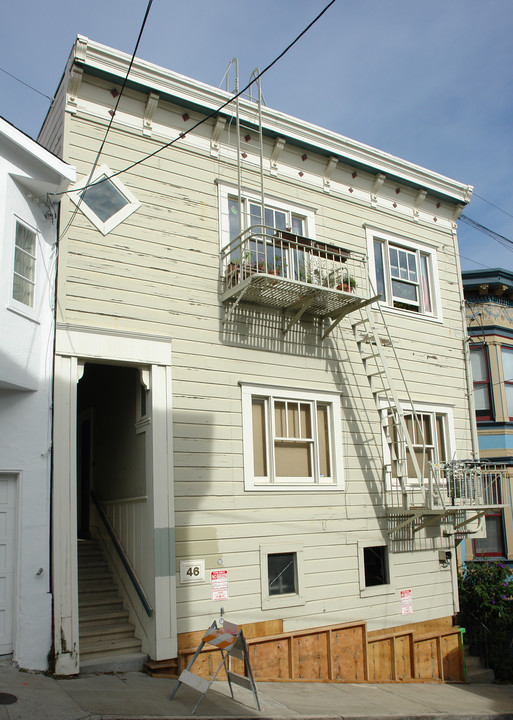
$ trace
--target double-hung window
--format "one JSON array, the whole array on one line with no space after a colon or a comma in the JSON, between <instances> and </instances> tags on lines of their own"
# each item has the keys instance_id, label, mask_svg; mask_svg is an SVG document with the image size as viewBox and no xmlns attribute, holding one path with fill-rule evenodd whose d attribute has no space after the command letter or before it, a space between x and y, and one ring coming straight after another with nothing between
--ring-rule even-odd
<instances>
[{"instance_id":1,"label":"double-hung window","mask_svg":"<svg viewBox=\"0 0 513 720\"><path fill-rule=\"evenodd\" d=\"M453 440L452 412L448 409L423 406L416 406L414 413L411 409L404 409L405 424L413 449L413 453L422 478L426 480L429 476L429 462L440 463L447 462L452 456L451 449L454 445ZM414 462L405 442L398 435L397 427L390 414L388 424L388 436L391 440L387 444L386 453L389 458L392 478L397 478L400 471L400 463L405 461L406 472L408 479L414 481L417 477Z\"/></svg>"},{"instance_id":2,"label":"double-hung window","mask_svg":"<svg viewBox=\"0 0 513 720\"><path fill-rule=\"evenodd\" d=\"M24 224L17 220L15 230L14 263L13 272L12 295L13 300L26 308L34 308L35 298L36 276L36 255L37 235L34 231Z\"/></svg>"},{"instance_id":3,"label":"double-hung window","mask_svg":"<svg viewBox=\"0 0 513 720\"><path fill-rule=\"evenodd\" d=\"M410 240L400 238L369 229L367 232L371 274L376 290L381 296L380 302L384 305L397 310L413 312L427 316L439 317L439 305L436 264L436 256L432 247Z\"/></svg>"},{"instance_id":4,"label":"double-hung window","mask_svg":"<svg viewBox=\"0 0 513 720\"><path fill-rule=\"evenodd\" d=\"M489 365L488 356L488 350L486 346L480 346L478 347L471 347L470 351L471 365L473 381L474 397L476 416L477 421L491 420L493 415L490 387Z\"/></svg>"},{"instance_id":5,"label":"double-hung window","mask_svg":"<svg viewBox=\"0 0 513 720\"><path fill-rule=\"evenodd\" d=\"M341 416L340 409L340 396L333 394L244 385L242 389L243 412L245 488L251 490L260 489L341 488L343 483L340 441Z\"/></svg>"}]
</instances>

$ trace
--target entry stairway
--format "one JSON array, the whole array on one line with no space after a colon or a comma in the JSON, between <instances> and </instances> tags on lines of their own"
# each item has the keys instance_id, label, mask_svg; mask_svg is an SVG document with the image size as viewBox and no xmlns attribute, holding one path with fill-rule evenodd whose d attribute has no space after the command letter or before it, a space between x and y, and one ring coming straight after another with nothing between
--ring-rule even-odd
<instances>
[{"instance_id":1,"label":"entry stairway","mask_svg":"<svg viewBox=\"0 0 513 720\"><path fill-rule=\"evenodd\" d=\"M110 659L116 658L115 666L120 666L121 655L126 657L135 670L141 668L145 657L141 652L141 642L134 636L134 626L128 621L128 613L123 606L123 602L98 542L93 540L85 540L79 539L78 545L79 613L80 669L93 668L97 664L108 668Z\"/></svg>"}]
</instances>

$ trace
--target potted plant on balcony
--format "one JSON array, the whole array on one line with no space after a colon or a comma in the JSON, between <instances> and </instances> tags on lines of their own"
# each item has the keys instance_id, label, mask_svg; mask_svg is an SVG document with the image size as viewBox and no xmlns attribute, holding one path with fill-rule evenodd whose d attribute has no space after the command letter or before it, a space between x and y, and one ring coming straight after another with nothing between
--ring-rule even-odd
<instances>
[{"instance_id":1,"label":"potted plant on balcony","mask_svg":"<svg viewBox=\"0 0 513 720\"><path fill-rule=\"evenodd\" d=\"M273 263L268 265L268 274L280 276L282 271L283 263L282 255L276 254L273 259Z\"/></svg>"},{"instance_id":2,"label":"potted plant on balcony","mask_svg":"<svg viewBox=\"0 0 513 720\"><path fill-rule=\"evenodd\" d=\"M347 276L342 282L337 285L337 290L343 290L344 292L353 293L356 287L356 279L352 276Z\"/></svg>"}]
</instances>

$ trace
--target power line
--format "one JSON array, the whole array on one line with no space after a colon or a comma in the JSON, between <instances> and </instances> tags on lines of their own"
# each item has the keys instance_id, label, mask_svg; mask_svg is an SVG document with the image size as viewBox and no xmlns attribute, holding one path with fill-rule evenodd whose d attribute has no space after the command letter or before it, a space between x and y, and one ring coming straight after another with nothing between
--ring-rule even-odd
<instances>
[{"instance_id":1,"label":"power line","mask_svg":"<svg viewBox=\"0 0 513 720\"><path fill-rule=\"evenodd\" d=\"M496 209L513 218L513 214L510 213L485 198L481 196L477 193L473 191L473 195Z\"/></svg>"},{"instance_id":2,"label":"power line","mask_svg":"<svg viewBox=\"0 0 513 720\"><path fill-rule=\"evenodd\" d=\"M260 72L254 77L250 81L242 90L232 96L220 106L202 119L197 122L190 128L182 132L176 137L153 152L132 163L122 170L115 172L108 176L104 176L92 183L89 182L81 188L75 188L72 192L82 192L90 187L94 186L118 176L132 169L136 166L155 156L185 137L199 126L216 116L227 106L243 94L281 59L310 29L325 13L337 0L331 0L324 8L275 59L271 62ZM64 191L60 193L52 193L53 196L66 194L70 191Z\"/></svg>"},{"instance_id":3,"label":"power line","mask_svg":"<svg viewBox=\"0 0 513 720\"><path fill-rule=\"evenodd\" d=\"M18 82L23 85L42 96L46 98L52 102L55 99L41 92L35 88L14 75L4 69L0 67L0 71L4 73Z\"/></svg>"},{"instance_id":4,"label":"power line","mask_svg":"<svg viewBox=\"0 0 513 720\"><path fill-rule=\"evenodd\" d=\"M486 227L474 220L463 214L459 217L461 221L494 239L513 253L513 241L510 239Z\"/></svg>"},{"instance_id":5,"label":"power line","mask_svg":"<svg viewBox=\"0 0 513 720\"><path fill-rule=\"evenodd\" d=\"M99 160L107 139L108 134L112 126L116 112L128 80L128 77L134 61L146 23L153 0L149 0L146 10L139 32L138 36L130 61L123 83L115 104L114 108L110 113L110 119L102 142L98 150L94 161L90 171L86 185L80 190L83 190L91 186L91 179L98 164ZM60 235L59 239L61 239L71 226L75 218L83 199L83 194L81 194L78 199L75 209L66 226ZM59 195L63 193L51 194L54 195Z\"/></svg>"}]
</instances>

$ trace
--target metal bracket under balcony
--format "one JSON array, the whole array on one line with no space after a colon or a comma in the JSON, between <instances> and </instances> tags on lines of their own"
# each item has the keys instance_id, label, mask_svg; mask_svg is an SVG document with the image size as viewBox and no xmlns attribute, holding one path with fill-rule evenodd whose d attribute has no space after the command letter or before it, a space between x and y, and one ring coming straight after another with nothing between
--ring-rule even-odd
<instances>
[{"instance_id":1,"label":"metal bracket under balcony","mask_svg":"<svg viewBox=\"0 0 513 720\"><path fill-rule=\"evenodd\" d=\"M225 323L237 305L243 301L283 310L284 315L283 333L287 333L306 313L321 318L330 318L332 322L328 330L323 333L323 338L348 314L376 300L368 296L364 255L301 237L288 232L260 226L246 230L224 249L221 255L221 274L224 284L224 291L221 297L223 303L233 302L225 317Z\"/></svg>"}]
</instances>

